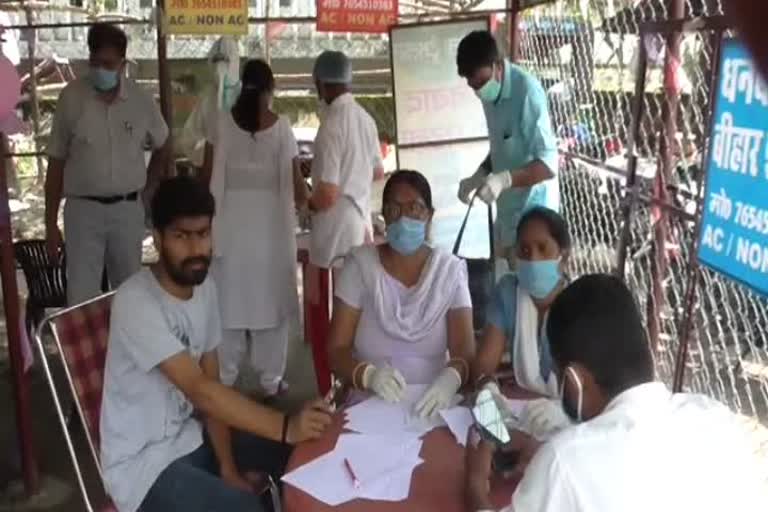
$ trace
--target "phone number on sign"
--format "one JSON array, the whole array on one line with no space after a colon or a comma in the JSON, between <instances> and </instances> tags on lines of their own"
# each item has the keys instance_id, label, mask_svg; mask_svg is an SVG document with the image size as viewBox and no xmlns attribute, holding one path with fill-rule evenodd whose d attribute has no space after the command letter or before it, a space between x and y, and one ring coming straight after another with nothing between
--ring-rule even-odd
<instances>
[{"instance_id":1,"label":"phone number on sign","mask_svg":"<svg viewBox=\"0 0 768 512\"><path fill-rule=\"evenodd\" d=\"M736 208L736 215L734 219L735 223L745 228L756 232L763 235L768 235L768 210L762 210L752 205L745 204L737 201L735 204Z\"/></svg>"}]
</instances>

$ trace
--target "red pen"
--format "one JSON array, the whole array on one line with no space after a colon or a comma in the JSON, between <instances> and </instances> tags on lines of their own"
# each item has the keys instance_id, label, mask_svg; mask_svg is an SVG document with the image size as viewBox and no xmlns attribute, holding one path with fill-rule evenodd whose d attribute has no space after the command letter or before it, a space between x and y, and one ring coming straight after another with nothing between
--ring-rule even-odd
<instances>
[{"instance_id":1,"label":"red pen","mask_svg":"<svg viewBox=\"0 0 768 512\"><path fill-rule=\"evenodd\" d=\"M344 464L347 471L353 483L354 488L356 488L356 489L360 487L360 482L357 478L347 458L344 458Z\"/></svg>"}]
</instances>

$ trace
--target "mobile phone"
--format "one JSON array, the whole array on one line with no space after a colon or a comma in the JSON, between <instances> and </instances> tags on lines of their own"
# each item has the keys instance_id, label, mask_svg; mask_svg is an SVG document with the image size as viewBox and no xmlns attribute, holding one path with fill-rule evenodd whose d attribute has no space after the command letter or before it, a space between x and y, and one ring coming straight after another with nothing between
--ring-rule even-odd
<instances>
[{"instance_id":1,"label":"mobile phone","mask_svg":"<svg viewBox=\"0 0 768 512\"><path fill-rule=\"evenodd\" d=\"M489 442L502 446L508 444L511 440L509 432L504 422L503 417L490 390L484 389L477 394L474 405L471 410L478 432L482 438Z\"/></svg>"},{"instance_id":2,"label":"mobile phone","mask_svg":"<svg viewBox=\"0 0 768 512\"><path fill-rule=\"evenodd\" d=\"M332 383L331 387L323 399L330 405L332 412L334 412L343 405L346 394L347 388L340 379L334 379Z\"/></svg>"}]
</instances>

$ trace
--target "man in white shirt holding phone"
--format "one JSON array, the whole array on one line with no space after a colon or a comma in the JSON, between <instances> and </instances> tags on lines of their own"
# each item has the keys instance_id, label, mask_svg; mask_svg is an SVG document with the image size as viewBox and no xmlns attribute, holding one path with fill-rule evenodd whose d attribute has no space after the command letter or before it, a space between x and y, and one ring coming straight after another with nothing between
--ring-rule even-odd
<instances>
[{"instance_id":1,"label":"man in white shirt holding phone","mask_svg":"<svg viewBox=\"0 0 768 512\"><path fill-rule=\"evenodd\" d=\"M633 512L759 510L768 505L765 477L739 418L723 405L703 395L670 392L663 383L654 380L654 364L640 314L629 290L615 277L594 275L581 278L563 291L549 311L548 334L556 373L561 387L562 407L574 422L540 447L530 462L510 504L503 512ZM466 494L469 510L487 512L495 510L490 502L489 483L494 445L471 434L468 445Z\"/></svg>"}]
</instances>

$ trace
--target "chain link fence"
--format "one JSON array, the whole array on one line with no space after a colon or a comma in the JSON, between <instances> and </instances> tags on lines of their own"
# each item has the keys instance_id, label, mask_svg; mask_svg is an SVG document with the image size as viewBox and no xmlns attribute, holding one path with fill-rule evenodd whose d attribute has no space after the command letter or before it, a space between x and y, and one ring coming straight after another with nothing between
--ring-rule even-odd
<instances>
[{"instance_id":1,"label":"chain link fence","mask_svg":"<svg viewBox=\"0 0 768 512\"><path fill-rule=\"evenodd\" d=\"M681 39L679 59L664 73L669 60L665 35L639 33L642 22L670 19L667 0L561 0L529 9L522 15L519 63L538 75L548 92L553 122L561 144L561 176L564 207L576 244L571 265L574 274L616 271L625 224L627 228L625 274L646 317L662 379L672 382L684 320L688 314L692 320L685 388L714 396L744 414L768 425L768 348L768 303L747 289L703 268L694 273L697 291L692 304L686 304L695 222L703 178L701 156L705 147L710 110L709 95L716 38L712 32L689 32ZM250 15L257 18L279 17L280 21L252 24L249 36L241 39L241 56L269 58L277 75L279 92L274 107L297 127L317 127L316 106L310 75L312 57L324 49L345 50L356 63L356 95L376 121L383 141L394 140L394 110L391 97L387 39L384 35L318 34L308 19L315 15L314 3L270 2L252 2ZM64 84L57 76L82 73L87 59L86 26L16 31L21 59L39 63L37 95L42 108L36 142L43 147L58 93ZM216 38L176 36L168 39L176 131L213 78L204 59ZM155 27L149 23L151 8L138 6L128 13L134 21L124 26L129 36L129 74L157 95L157 44ZM42 11L29 17L22 11L11 14L11 24L94 21L89 12L73 10L63 18ZM636 136L632 139L632 113L642 43L648 62L642 112ZM721 0L683 0L684 17L722 14ZM635 196L627 194L630 143L638 160ZM16 159L25 176L37 176L34 159ZM35 152L34 138L16 140L15 152ZM680 90L679 100L671 102L665 90ZM25 117L32 115L26 101Z\"/></svg>"},{"instance_id":2,"label":"chain link fence","mask_svg":"<svg viewBox=\"0 0 768 512\"><path fill-rule=\"evenodd\" d=\"M518 63L532 70L543 82L550 98L551 113L561 144L561 181L564 210L576 243L571 265L574 274L616 271L620 264L619 248L626 242L625 276L644 315L655 354L658 376L672 386L681 343L688 335L689 347L683 389L707 394L729 405L750 422L763 455L768 453L768 367L768 301L746 288L706 268L689 269L695 264L695 234L704 178L702 156L707 144L715 54L719 34L709 30L682 34L678 59L669 48L667 35L639 32L643 22L671 19L667 1L562 0L530 9L524 14ZM639 77L641 43L647 57L646 85L642 100L642 115L633 141L632 113ZM684 17L722 15L721 1L683 0ZM634 195L628 187L630 150L638 157ZM696 285L692 302L686 300L687 290ZM621 239L626 224L628 237ZM690 324L690 334L682 331Z\"/></svg>"}]
</instances>

